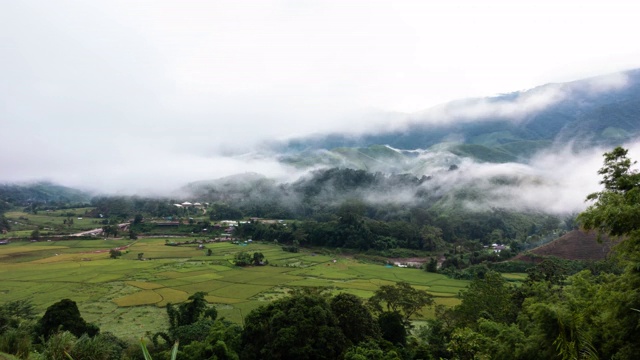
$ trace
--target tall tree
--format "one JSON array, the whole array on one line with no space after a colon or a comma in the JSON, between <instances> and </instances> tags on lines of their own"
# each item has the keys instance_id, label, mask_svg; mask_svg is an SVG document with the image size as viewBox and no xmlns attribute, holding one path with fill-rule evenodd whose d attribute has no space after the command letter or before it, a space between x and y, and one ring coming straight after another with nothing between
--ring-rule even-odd
<instances>
[{"instance_id":1,"label":"tall tree","mask_svg":"<svg viewBox=\"0 0 640 360\"><path fill-rule=\"evenodd\" d=\"M47 308L46 312L39 321L38 326L37 333L47 339L53 334L60 330L64 331L68 331L77 337L86 334L90 336L94 336L99 332L99 328L92 324L88 324L82 317L75 301L68 299L63 299Z\"/></svg>"},{"instance_id":2,"label":"tall tree","mask_svg":"<svg viewBox=\"0 0 640 360\"><path fill-rule=\"evenodd\" d=\"M377 323L368 309L360 298L354 295L345 293L341 293L330 300L331 310L336 317L339 325L346 338L353 344L357 344L369 340L376 340L380 338L380 330Z\"/></svg>"},{"instance_id":3,"label":"tall tree","mask_svg":"<svg viewBox=\"0 0 640 360\"><path fill-rule=\"evenodd\" d=\"M293 359L304 360L339 359L346 348L347 342L337 320L325 298L315 295L306 295L302 294L275 301L268 305L260 307L250 312L245 319L245 326L242 336L242 359L250 360L255 359Z\"/></svg>"},{"instance_id":4,"label":"tall tree","mask_svg":"<svg viewBox=\"0 0 640 360\"><path fill-rule=\"evenodd\" d=\"M169 319L171 329L194 323L204 316L211 317L211 320L215 320L217 313L214 308L208 308L207 302L205 298L206 293L202 292L197 292L188 298L189 301L180 304L177 308L172 304L167 304L167 312Z\"/></svg>"},{"instance_id":5,"label":"tall tree","mask_svg":"<svg viewBox=\"0 0 640 360\"><path fill-rule=\"evenodd\" d=\"M601 182L604 186L604 190L588 195L587 200L594 203L578 216L578 220L586 230L597 230L599 234L604 234L614 237L621 237L625 239L618 248L618 252L634 260L636 267L640 262L640 205L640 174L635 170L631 168L634 163L627 156L627 150L617 146L612 152L604 154L604 165L598 172L604 177Z\"/></svg>"},{"instance_id":6,"label":"tall tree","mask_svg":"<svg viewBox=\"0 0 640 360\"><path fill-rule=\"evenodd\" d=\"M501 274L489 270L482 279L479 278L472 281L468 288L460 293L460 297L462 301L455 309L455 314L463 325L475 326L478 319L485 318L500 323L510 323L515 321L516 313L512 301L513 291Z\"/></svg>"},{"instance_id":7,"label":"tall tree","mask_svg":"<svg viewBox=\"0 0 640 360\"><path fill-rule=\"evenodd\" d=\"M608 319L599 326L591 326L590 329L597 349L603 358L633 359L640 351L640 344L637 340L640 336L640 313L634 309L640 309L640 205L640 173L631 167L636 163L627 157L628 150L618 147L612 151L604 154L604 166L597 172L604 177L601 183L605 187L602 191L590 194L586 199L593 202L585 211L578 216L578 220L584 229L597 231L599 235L604 234L621 241L614 249L621 259L628 265L625 273L618 277L609 276L606 282L611 286L604 291L594 293L598 295L606 294L606 301L602 301L598 311L603 313L588 319ZM581 309L598 302L595 295L583 302ZM571 336L562 339L561 344L577 343Z\"/></svg>"},{"instance_id":8,"label":"tall tree","mask_svg":"<svg viewBox=\"0 0 640 360\"><path fill-rule=\"evenodd\" d=\"M434 302L432 295L423 290L418 290L414 288L407 282L399 282L394 285L384 285L379 288L369 300L369 305L377 312L382 313L384 303L387 312L394 312L402 314L406 322L412 315L426 306L432 306Z\"/></svg>"}]
</instances>

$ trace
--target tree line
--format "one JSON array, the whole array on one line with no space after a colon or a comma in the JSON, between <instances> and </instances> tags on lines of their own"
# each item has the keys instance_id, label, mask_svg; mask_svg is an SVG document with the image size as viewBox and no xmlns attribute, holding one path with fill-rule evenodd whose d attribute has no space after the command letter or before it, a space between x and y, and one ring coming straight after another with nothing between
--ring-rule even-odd
<instances>
[{"instance_id":1,"label":"tree line","mask_svg":"<svg viewBox=\"0 0 640 360\"><path fill-rule=\"evenodd\" d=\"M412 352L408 350L411 326L410 317L416 312L433 305L433 297L424 290L417 290L407 283L400 282L394 285L384 285L367 301L351 294L343 293L333 296L321 289L299 289L290 295L251 311L244 319L244 327L218 317L216 308L207 303L204 292L196 292L185 302L177 305L168 304L166 308L168 323L167 329L152 335L149 343L143 347L155 359L169 358L178 343L178 359L359 359L362 353L383 354L388 358L405 358ZM0 350L27 359L36 352L46 359L63 359L69 356L74 359L142 359L143 353L138 343L123 340L110 333L102 333L97 326L86 322L82 317L76 303L68 298L50 305L41 318L36 318L31 302L22 300L7 303L0 307Z\"/></svg>"}]
</instances>

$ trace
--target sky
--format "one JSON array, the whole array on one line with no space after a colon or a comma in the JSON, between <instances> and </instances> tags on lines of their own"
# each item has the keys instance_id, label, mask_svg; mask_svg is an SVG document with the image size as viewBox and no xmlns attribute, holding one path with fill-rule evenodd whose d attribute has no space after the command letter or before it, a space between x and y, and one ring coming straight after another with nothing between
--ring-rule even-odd
<instances>
[{"instance_id":1,"label":"sky","mask_svg":"<svg viewBox=\"0 0 640 360\"><path fill-rule=\"evenodd\" d=\"M563 82L640 67L640 23L636 18L640 4L632 1L469 1L463 0L441 1L276 1L110 0L106 1L26 0L0 2L0 181L51 180L65 185L122 192L168 189L189 182L249 171L284 177L291 171L269 160L249 161L232 155L251 150L263 142L327 132L346 132L355 134L375 128L396 128L384 114L415 113L452 100L511 92L553 82Z\"/></svg>"}]
</instances>

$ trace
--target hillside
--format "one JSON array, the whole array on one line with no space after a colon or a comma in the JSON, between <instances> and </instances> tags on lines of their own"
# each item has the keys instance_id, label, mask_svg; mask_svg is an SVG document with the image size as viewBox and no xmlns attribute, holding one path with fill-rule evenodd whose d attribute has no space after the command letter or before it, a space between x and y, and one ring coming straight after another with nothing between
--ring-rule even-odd
<instances>
[{"instance_id":1,"label":"hillside","mask_svg":"<svg viewBox=\"0 0 640 360\"><path fill-rule=\"evenodd\" d=\"M33 204L37 204L45 206L48 204L54 204L59 205L88 203L91 197L88 193L75 189L48 182L36 182L34 183L12 184L0 184L0 208L2 208L2 204L17 206L28 206Z\"/></svg>"},{"instance_id":2,"label":"hillside","mask_svg":"<svg viewBox=\"0 0 640 360\"><path fill-rule=\"evenodd\" d=\"M610 239L603 237L601 244L597 239L597 234L594 232L586 232L574 230L551 242L537 248L531 250L528 252L540 256L553 256L565 259L576 260L602 260L606 258L614 244ZM528 255L524 254L520 254L514 259L526 261Z\"/></svg>"},{"instance_id":3,"label":"hillside","mask_svg":"<svg viewBox=\"0 0 640 360\"><path fill-rule=\"evenodd\" d=\"M533 89L491 97L467 99L450 102L415 114L394 114L391 123L406 125L401 130L383 131L357 136L338 134L315 135L311 137L294 139L282 144L276 151L283 155L281 161L301 167L310 167L314 165L347 166L370 170L391 163L393 168L402 167L403 161L397 162L394 155L379 147L371 149L373 145L387 145L395 149L408 150L438 148L440 144L449 143L448 150L457 156L470 158L482 162L525 162L539 151L559 143L571 143L577 150L597 145L614 146L636 138L640 133L640 69L620 73L601 76L567 83L542 85Z\"/></svg>"}]
</instances>

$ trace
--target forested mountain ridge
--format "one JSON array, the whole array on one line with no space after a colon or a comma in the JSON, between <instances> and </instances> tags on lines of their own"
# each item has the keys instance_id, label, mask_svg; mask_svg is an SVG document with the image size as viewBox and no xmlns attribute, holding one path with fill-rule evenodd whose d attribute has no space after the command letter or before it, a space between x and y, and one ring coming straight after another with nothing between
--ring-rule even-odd
<instances>
[{"instance_id":1,"label":"forested mountain ridge","mask_svg":"<svg viewBox=\"0 0 640 360\"><path fill-rule=\"evenodd\" d=\"M399 151L392 153L377 145L387 145L392 148L404 150L447 150L456 155L489 162L526 162L532 155L555 144L570 142L578 149L596 145L615 146L637 137L640 132L640 69L565 83L543 85L532 89L486 98L477 98L455 101L410 115L395 115L394 123L404 124L403 129L387 131L372 129L370 133L358 136L335 133L291 140L278 149L283 162L303 167L322 164L370 169L371 165L410 160L410 153Z\"/></svg>"},{"instance_id":2,"label":"forested mountain ridge","mask_svg":"<svg viewBox=\"0 0 640 360\"><path fill-rule=\"evenodd\" d=\"M56 206L60 206L66 204L76 204L87 203L91 200L91 195L80 190L44 181L39 182L29 183L0 184L0 208L3 203L9 206L30 206L33 204L39 204L43 206L50 204Z\"/></svg>"}]
</instances>

